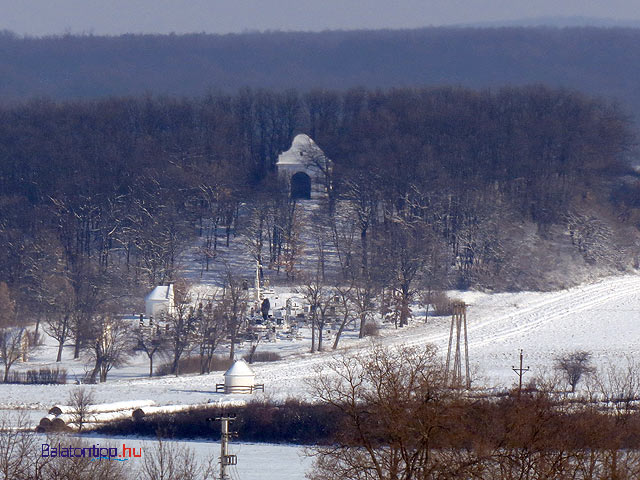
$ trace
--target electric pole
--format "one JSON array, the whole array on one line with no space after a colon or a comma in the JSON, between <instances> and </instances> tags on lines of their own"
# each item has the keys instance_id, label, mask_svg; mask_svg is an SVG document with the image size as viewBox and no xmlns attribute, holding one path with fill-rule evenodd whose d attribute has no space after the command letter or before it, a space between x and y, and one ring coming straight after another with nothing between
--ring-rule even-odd
<instances>
[{"instance_id":1,"label":"electric pole","mask_svg":"<svg viewBox=\"0 0 640 480\"><path fill-rule=\"evenodd\" d=\"M453 352L453 368L451 372L450 386L461 386L463 383L462 366L461 337L463 334L465 371L464 382L465 387L469 390L471 383L469 368L468 339L467 331L466 304L463 302L455 302L453 305L453 312L451 322L450 333L445 374L446 374L445 382L448 382L450 374L451 357ZM454 336L456 341L454 350L452 349Z\"/></svg>"},{"instance_id":2,"label":"electric pole","mask_svg":"<svg viewBox=\"0 0 640 480\"><path fill-rule=\"evenodd\" d=\"M528 372L530 370L529 366L523 368L523 351L521 348L520 352L519 369L512 365L512 370L517 374L519 378L518 397L521 395L522 387L522 380L524 373Z\"/></svg>"},{"instance_id":3,"label":"electric pole","mask_svg":"<svg viewBox=\"0 0 640 480\"><path fill-rule=\"evenodd\" d=\"M235 420L235 415L230 416L223 416L206 420L210 420L221 421L221 439L220 462L220 473L219 480L230 480L230 477L227 472L227 466L237 465L237 456L229 454L229 443L234 433L229 431L229 423Z\"/></svg>"}]
</instances>

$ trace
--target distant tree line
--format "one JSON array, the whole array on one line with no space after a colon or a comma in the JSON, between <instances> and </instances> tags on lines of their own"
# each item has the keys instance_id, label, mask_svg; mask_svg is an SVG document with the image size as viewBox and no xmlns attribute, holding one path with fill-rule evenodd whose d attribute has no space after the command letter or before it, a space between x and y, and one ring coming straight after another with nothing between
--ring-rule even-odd
<instances>
[{"instance_id":1,"label":"distant tree line","mask_svg":"<svg viewBox=\"0 0 640 480\"><path fill-rule=\"evenodd\" d=\"M407 30L249 33L226 35L127 35L108 37L88 35L23 38L6 31L0 37L0 62L3 82L0 86L0 100L13 102L43 95L56 99L73 99L146 94L200 96L211 90L235 93L241 87L308 90L314 88L340 89L361 86L370 88L411 87L451 85L480 88L539 83L576 89L586 93L617 99L635 113L640 110L640 100L635 85L640 72L640 30L628 28L550 28L461 28L441 27Z\"/></svg>"},{"instance_id":2,"label":"distant tree line","mask_svg":"<svg viewBox=\"0 0 640 480\"><path fill-rule=\"evenodd\" d=\"M551 288L550 281L565 265L622 269L632 266L638 255L638 180L624 159L632 140L628 119L615 106L571 91L536 86L477 92L460 88L283 92L244 89L238 93L180 99L149 96L60 103L39 99L0 110L0 270L15 304L12 315L45 321L47 331L61 342L74 341L76 358L82 349L93 349L97 370L102 353L95 344L113 312L135 306L148 286L175 280L181 275L179 257L186 247L197 243L203 271L208 269L221 245L243 241L258 262L290 281L306 285L305 296L317 296L314 318L322 332L326 312L335 311L347 322L359 318L362 333L375 305L398 325L406 324L414 300L433 305L432 294L447 286L497 288ZM332 162L323 172L326 200L310 219L303 219L304 206L290 198L273 170L277 157L300 131L310 134ZM302 233L312 225L315 245L304 253ZM325 265L328 250L338 256L339 272L330 272ZM302 268L302 258L312 259L311 268ZM561 275L561 281L570 281L571 273Z\"/></svg>"}]
</instances>

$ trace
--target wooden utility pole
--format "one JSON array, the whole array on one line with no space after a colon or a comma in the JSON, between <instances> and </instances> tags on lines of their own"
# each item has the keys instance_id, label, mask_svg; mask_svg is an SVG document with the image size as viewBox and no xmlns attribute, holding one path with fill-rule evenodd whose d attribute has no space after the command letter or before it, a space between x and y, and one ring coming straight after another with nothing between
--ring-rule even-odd
<instances>
[{"instance_id":1,"label":"wooden utility pole","mask_svg":"<svg viewBox=\"0 0 640 480\"><path fill-rule=\"evenodd\" d=\"M466 311L466 304L463 302L455 302L453 305L453 312L451 321L450 334L448 348L445 377L445 381L452 386L460 386L464 384L465 388L469 389L471 385L471 381L469 369L468 341ZM465 372L464 379L462 373L462 363L461 340L463 334ZM453 353L453 367L451 370L451 359ZM455 349L452 348L455 335Z\"/></svg>"},{"instance_id":2,"label":"wooden utility pole","mask_svg":"<svg viewBox=\"0 0 640 480\"><path fill-rule=\"evenodd\" d=\"M524 373L528 372L530 370L528 366L523 368L523 351L521 348L520 352L519 363L519 369L512 365L512 370L519 376L519 380L518 395L519 397L521 395L522 387L522 381Z\"/></svg>"}]
</instances>

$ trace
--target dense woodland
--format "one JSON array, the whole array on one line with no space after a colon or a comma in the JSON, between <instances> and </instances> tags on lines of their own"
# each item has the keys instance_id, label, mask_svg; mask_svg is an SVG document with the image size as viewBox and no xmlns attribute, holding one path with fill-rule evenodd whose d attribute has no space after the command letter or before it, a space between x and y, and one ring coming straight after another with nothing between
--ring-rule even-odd
<instances>
[{"instance_id":1,"label":"dense woodland","mask_svg":"<svg viewBox=\"0 0 640 480\"><path fill-rule=\"evenodd\" d=\"M639 182L627 159L632 139L627 118L616 107L574 92L535 86L482 92L458 88L287 92L243 90L237 94L181 99L148 96L58 103L40 99L0 110L0 268L17 316L30 319L57 318L60 338L83 338L82 329L101 324L108 313L138 308L147 287L181 278L179 257L187 246L199 244L203 270L209 268L219 246L242 241L278 281L306 284L305 294L311 303L321 305L324 285L349 287L343 307L345 322L359 317L362 329L374 305L395 313L396 324L406 324L412 302L434 303L430 295L444 288L549 289L580 281L586 272L609 272L636 267L638 262ZM304 204L291 199L273 171L277 157L300 131L310 134L332 162L324 171L327 199L310 220L303 220ZM229 298L234 334L246 308ZM330 250L338 257L339 267L325 271L323 261ZM313 229L316 245L309 248L302 239L303 228ZM230 271L224 281L228 286L240 284ZM320 327L329 304L317 310ZM303 259L318 268L302 269ZM75 357L83 344L77 340Z\"/></svg>"},{"instance_id":2,"label":"dense woodland","mask_svg":"<svg viewBox=\"0 0 640 480\"><path fill-rule=\"evenodd\" d=\"M58 99L72 99L145 94L200 96L212 91L235 92L241 87L308 90L312 88L341 89L360 86L374 88L456 85L479 88L538 83L576 89L589 94L615 98L635 114L640 110L640 99L636 86L640 71L640 31L636 29L608 28L430 28L411 30L302 33L290 32L250 33L227 35L125 35L116 37L72 36L37 38L20 38L8 32L0 36L0 100L13 101L42 96Z\"/></svg>"}]
</instances>

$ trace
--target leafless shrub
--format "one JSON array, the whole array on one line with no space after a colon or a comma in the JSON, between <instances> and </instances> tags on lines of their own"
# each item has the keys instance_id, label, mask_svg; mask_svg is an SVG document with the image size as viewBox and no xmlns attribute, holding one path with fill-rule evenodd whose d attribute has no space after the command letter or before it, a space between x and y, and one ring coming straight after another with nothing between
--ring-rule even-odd
<instances>
[{"instance_id":1,"label":"leafless shrub","mask_svg":"<svg viewBox=\"0 0 640 480\"><path fill-rule=\"evenodd\" d=\"M640 376L637 365L633 358L627 357L625 364L616 364L612 363L596 373L589 385L589 391L592 396L604 402L614 409L617 414L622 415L635 411L638 401L640 401Z\"/></svg>"},{"instance_id":2,"label":"leafless shrub","mask_svg":"<svg viewBox=\"0 0 640 480\"><path fill-rule=\"evenodd\" d=\"M211 367L211 371L225 371L230 368L233 363L227 356L216 356L212 358Z\"/></svg>"},{"instance_id":3,"label":"leafless shrub","mask_svg":"<svg viewBox=\"0 0 640 480\"><path fill-rule=\"evenodd\" d=\"M90 407L94 402L93 392L83 387L79 387L71 391L69 395L68 402L72 409L71 415L73 423L77 426L79 432L82 431L83 426L88 422L90 415Z\"/></svg>"},{"instance_id":4,"label":"leafless shrub","mask_svg":"<svg viewBox=\"0 0 640 480\"><path fill-rule=\"evenodd\" d=\"M66 369L54 368L56 369L45 368L41 368L37 370L34 369L20 372L10 372L7 383L22 384L66 384L67 374Z\"/></svg>"},{"instance_id":5,"label":"leafless shrub","mask_svg":"<svg viewBox=\"0 0 640 480\"><path fill-rule=\"evenodd\" d=\"M433 306L435 315L440 316L444 316L453 314L453 307L454 301L448 296L446 292L442 291L438 291L431 294L431 302Z\"/></svg>"},{"instance_id":6,"label":"leafless shrub","mask_svg":"<svg viewBox=\"0 0 640 480\"><path fill-rule=\"evenodd\" d=\"M282 359L281 355L277 352L267 351L262 352L257 352L253 353L251 360L253 362L271 362L278 361ZM244 358L245 360L249 361L249 355L245 355Z\"/></svg>"},{"instance_id":7,"label":"leafless shrub","mask_svg":"<svg viewBox=\"0 0 640 480\"><path fill-rule=\"evenodd\" d=\"M201 362L199 357L194 356L179 359L179 371L184 374L193 373L201 373ZM210 371L224 371L228 369L233 362L225 355L217 355L212 357L210 365ZM173 363L165 363L158 366L155 371L155 375L160 376L173 374L172 370L173 368Z\"/></svg>"},{"instance_id":8,"label":"leafless shrub","mask_svg":"<svg viewBox=\"0 0 640 480\"><path fill-rule=\"evenodd\" d=\"M380 330L379 326L376 322L372 321L367 323L366 323L363 328L362 334L365 336L375 337L379 335L379 330Z\"/></svg>"},{"instance_id":9,"label":"leafless shrub","mask_svg":"<svg viewBox=\"0 0 640 480\"><path fill-rule=\"evenodd\" d=\"M211 463L205 468L196 460L194 452L190 449L182 446L170 445L162 438L158 438L151 449L145 449L142 470L142 478L145 480L163 480L167 479L176 480L192 480L204 478L210 478L212 467Z\"/></svg>"},{"instance_id":10,"label":"leafless shrub","mask_svg":"<svg viewBox=\"0 0 640 480\"><path fill-rule=\"evenodd\" d=\"M110 461L106 459L90 458L79 456L59 456L44 458L45 462L37 473L27 478L54 480L83 480L87 479L98 480L130 480L134 477L125 464L115 461ZM91 446L77 438L60 435L47 438L47 443L52 446L62 445L73 450ZM38 444L35 452L40 456L41 448ZM101 444L100 447L104 448L109 446Z\"/></svg>"},{"instance_id":11,"label":"leafless shrub","mask_svg":"<svg viewBox=\"0 0 640 480\"><path fill-rule=\"evenodd\" d=\"M20 414L15 416L9 415L3 415L0 419L0 478L8 480L13 479L32 478L37 466L43 461L39 455L37 440L34 435L27 431L29 425L27 419L24 415Z\"/></svg>"},{"instance_id":12,"label":"leafless shrub","mask_svg":"<svg viewBox=\"0 0 640 480\"><path fill-rule=\"evenodd\" d=\"M35 347L44 345L44 339L43 335L40 334L40 332L32 331L27 330L26 333L28 341L29 346L31 347Z\"/></svg>"}]
</instances>

